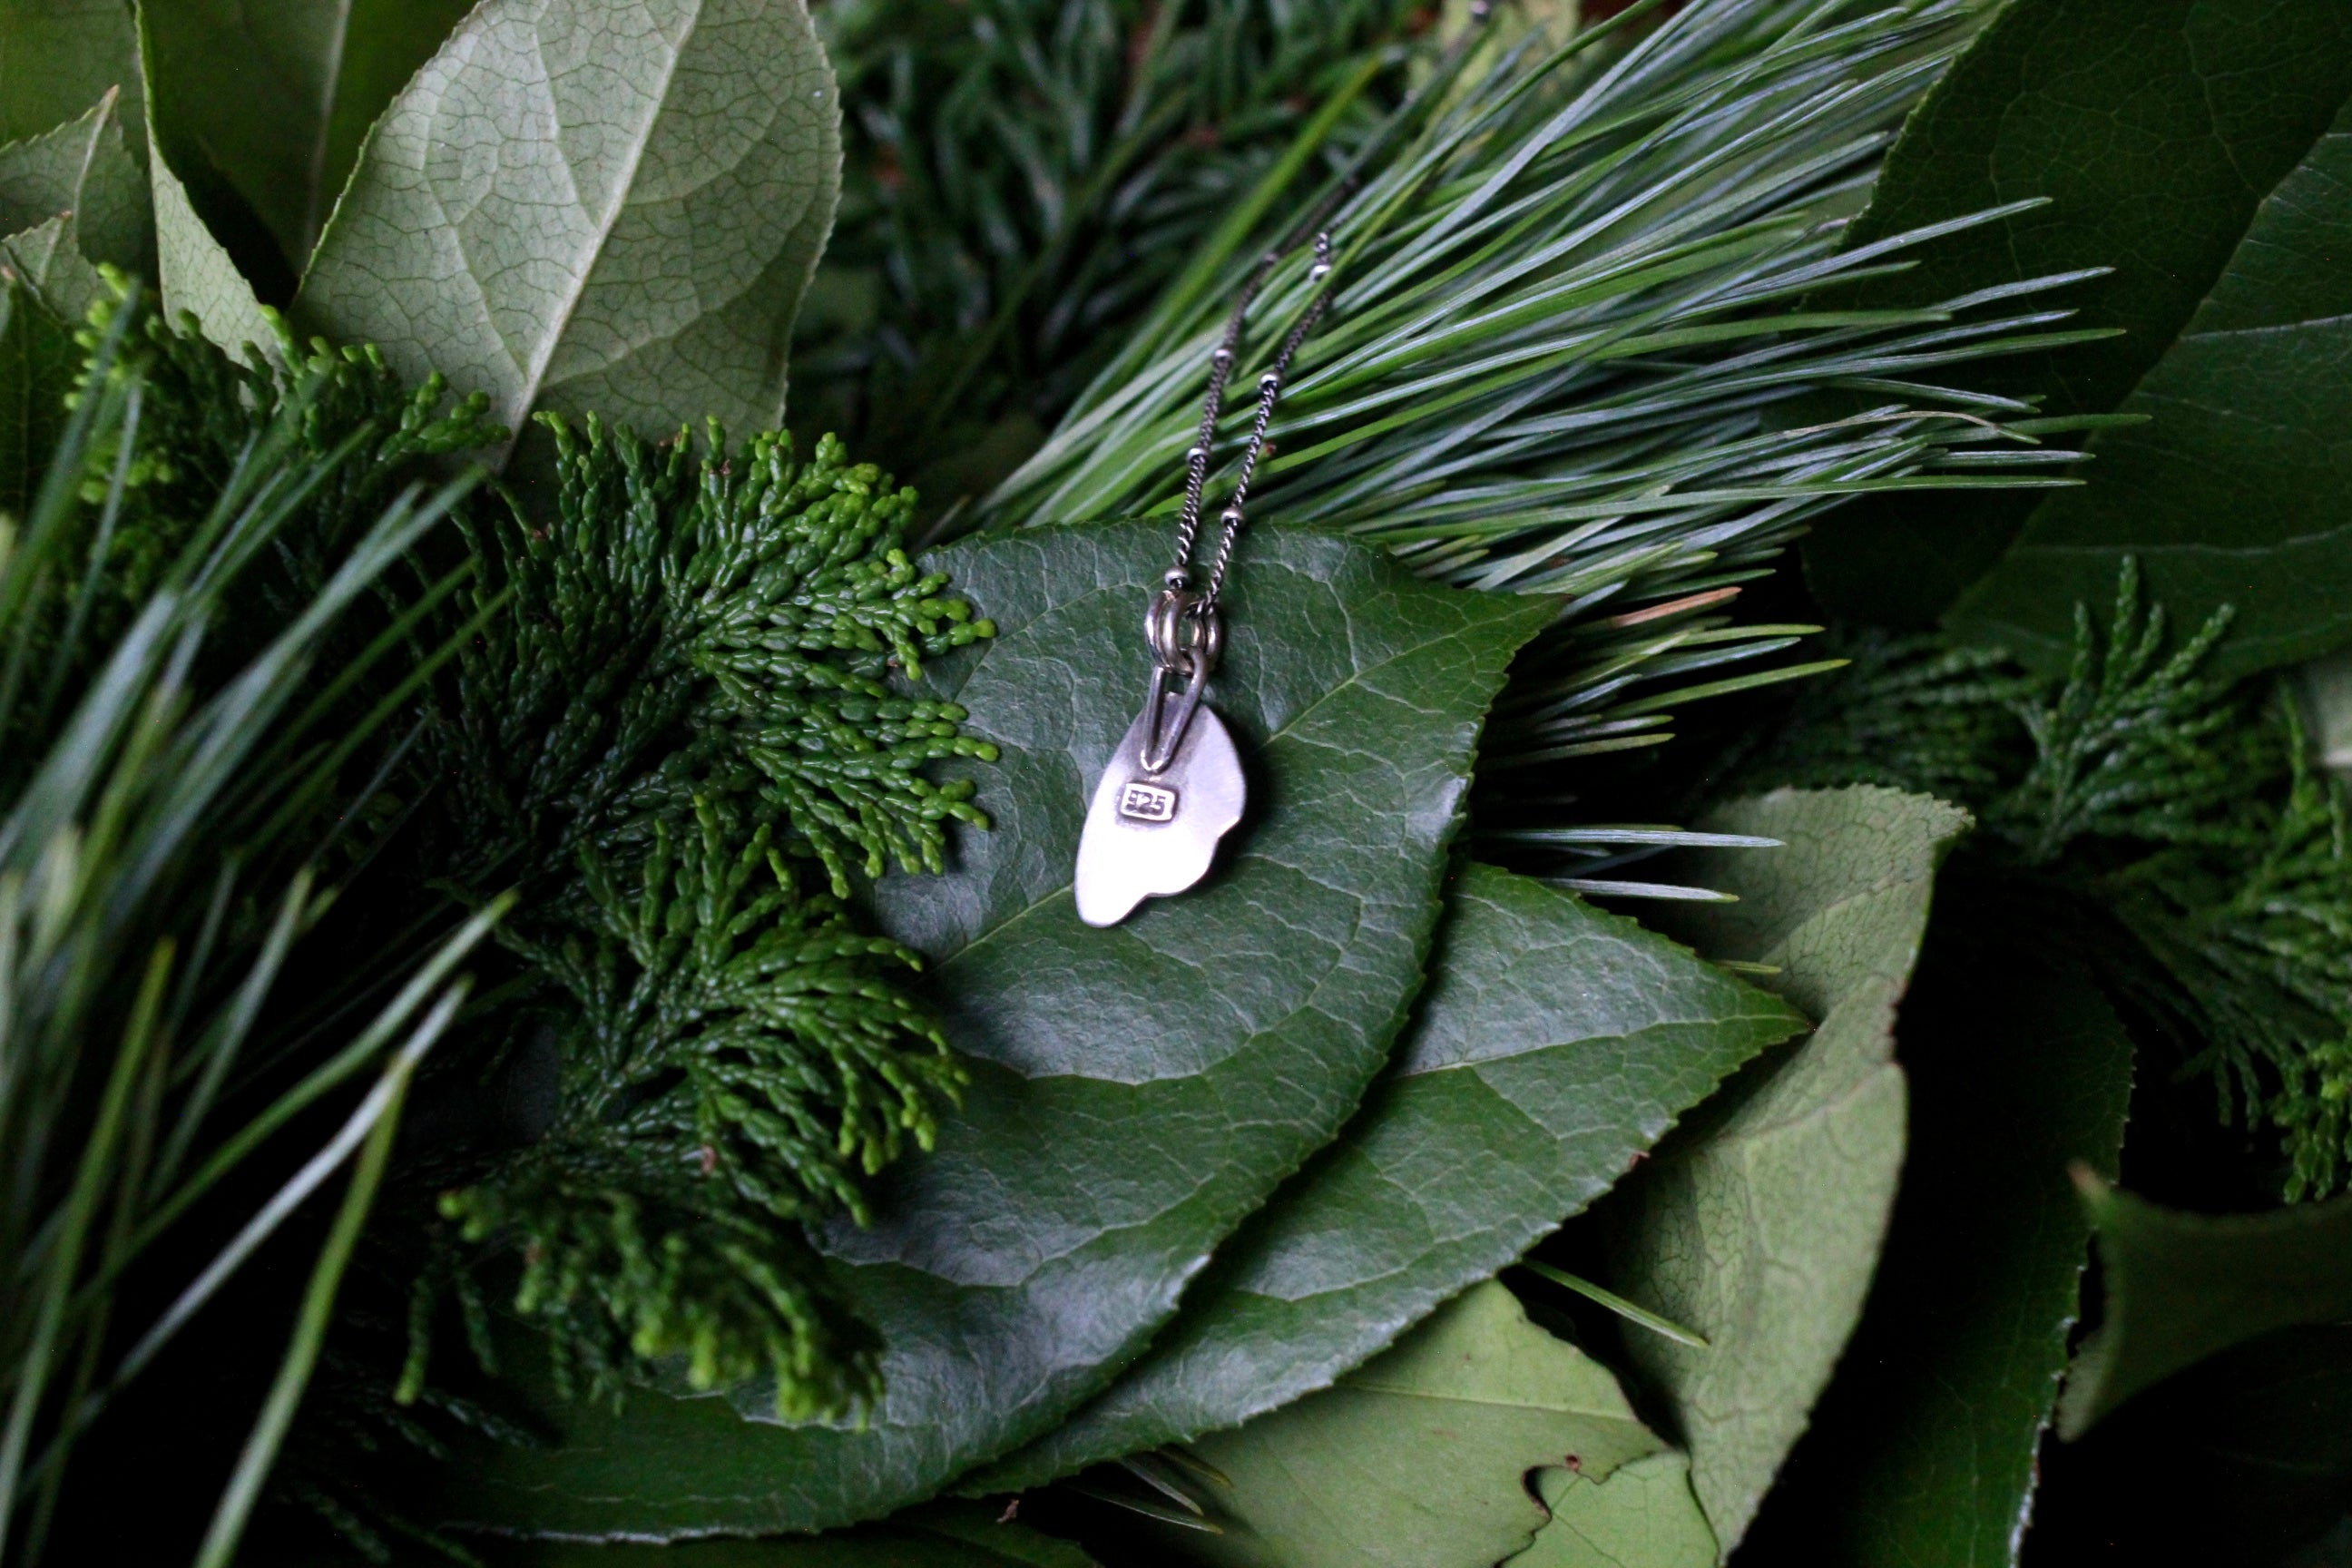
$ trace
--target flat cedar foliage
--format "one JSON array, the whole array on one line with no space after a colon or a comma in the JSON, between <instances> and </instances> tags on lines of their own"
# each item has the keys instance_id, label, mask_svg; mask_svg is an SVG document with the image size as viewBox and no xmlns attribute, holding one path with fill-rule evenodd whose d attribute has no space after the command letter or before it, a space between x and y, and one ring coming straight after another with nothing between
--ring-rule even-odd
<instances>
[{"instance_id":1,"label":"flat cedar foliage","mask_svg":"<svg viewBox=\"0 0 2352 1568\"><path fill-rule=\"evenodd\" d=\"M2351 380L2352 25L2330 0L503 0L405 6L0 0L0 1568L88 1562L885 1565L2040 1568L2163 1555L2307 1568L2352 1541L2352 521L2335 469ZM1067 893L1084 798L1133 712L1212 349L1248 285L1234 387L1250 388L1311 310L1251 488L1213 700L1243 745L1252 810L1200 889L1094 931ZM1242 395L1206 428L1208 510L1234 484L1256 409Z\"/></svg>"}]
</instances>

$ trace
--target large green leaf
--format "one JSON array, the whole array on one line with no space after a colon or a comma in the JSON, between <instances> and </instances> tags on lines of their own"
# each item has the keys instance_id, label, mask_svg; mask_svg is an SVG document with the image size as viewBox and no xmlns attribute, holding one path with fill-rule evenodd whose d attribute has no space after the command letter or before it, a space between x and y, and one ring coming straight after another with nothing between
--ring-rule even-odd
<instances>
[{"instance_id":1,"label":"large green leaf","mask_svg":"<svg viewBox=\"0 0 2352 1568\"><path fill-rule=\"evenodd\" d=\"M1509 1560L1510 1568L1715 1568L1719 1555L1717 1542L1690 1485L1688 1457L1668 1450L1632 1461L1600 1481L1567 1469L1546 1469L1538 1476L1538 1492L1550 1516L1528 1551Z\"/></svg>"},{"instance_id":2,"label":"large green leaf","mask_svg":"<svg viewBox=\"0 0 2352 1568\"><path fill-rule=\"evenodd\" d=\"M1937 938L1904 1006L1903 1056L1912 1091L1907 1167L1881 1269L1844 1364L1743 1548L1743 1562L1895 1568L1927 1561L1946 1568L2011 1568L2035 1488L2036 1457L2064 1371L2090 1228L2066 1174L2070 1159L2113 1170L2120 1152L2132 1079L2132 1040L2088 975L2048 968L2033 954L1997 942L1970 952Z\"/></svg>"},{"instance_id":3,"label":"large green leaf","mask_svg":"<svg viewBox=\"0 0 2352 1568\"><path fill-rule=\"evenodd\" d=\"M2352 1319L2352 1197L2251 1215L2210 1216L2168 1210L2109 1186L2087 1171L2077 1176L2091 1223L2096 1227L2105 1294L2104 1322L2083 1345L2060 1408L2061 1435L2078 1436L2137 1394L2212 1354L2277 1328Z\"/></svg>"},{"instance_id":4,"label":"large green leaf","mask_svg":"<svg viewBox=\"0 0 2352 1568\"><path fill-rule=\"evenodd\" d=\"M143 105L135 35L129 0L0 0L0 142L16 141L42 133L79 115L110 89L119 89L132 142L143 142Z\"/></svg>"},{"instance_id":5,"label":"large green leaf","mask_svg":"<svg viewBox=\"0 0 2352 1568\"><path fill-rule=\"evenodd\" d=\"M1785 848L1702 851L1676 878L1736 893L1742 901L1670 911L1660 921L1707 955L1775 966L1764 982L1822 1022L1800 1049L1760 1061L1682 1129L1605 1206L1608 1286L1699 1333L1710 1343L1697 1350L1647 1333L1631 1336L1628 1351L1668 1401L1692 1457L1694 1487L1726 1551L1739 1541L1834 1367L1863 1307L1894 1200L1905 1142L1906 1079L1893 1058L1895 1015L1922 942L1936 868L1968 816L1927 797L1868 786L1821 792L1780 791L1717 809L1700 826L1781 840Z\"/></svg>"},{"instance_id":6,"label":"large green leaf","mask_svg":"<svg viewBox=\"0 0 2352 1568\"><path fill-rule=\"evenodd\" d=\"M1971 384L2011 395L2048 395L2053 413L2113 410L2172 344L2237 249L2262 201L2312 148L2352 90L2352 7L2325 0L2011 0L1916 111L1890 156L1853 244L2024 198L2050 197L2049 205L1955 236L1923 253L1918 270L1873 284L1855 303L1929 303L1992 285L2083 268L2114 268L2113 273L2067 290L2081 326L2125 330L2105 342L1987 363ZM1805 548L1806 570L1819 597L1837 613L1879 621L1931 622L1995 561L2023 522L2033 498L1978 491L1955 497L1862 503L1819 528ZM2104 460L2086 470L2095 488L2109 479Z\"/></svg>"},{"instance_id":7,"label":"large green leaf","mask_svg":"<svg viewBox=\"0 0 2352 1568\"><path fill-rule=\"evenodd\" d=\"M508 1528L594 1535L816 1529L884 1514L1049 1428L1141 1352L1217 1243L1342 1125L1383 1061L1417 986L1481 719L1514 649L1552 616L1550 603L1437 589L1360 545L1315 534L1252 531L1227 598L1232 637L1216 703L1253 763L1259 807L1212 883L1102 931L1077 921L1069 882L1087 790L1141 702L1146 660L1138 612L1165 570L1165 528L1137 524L1036 531L953 549L937 559L998 626L993 641L930 670L930 684L969 708L968 731L1002 747L999 763L974 769L994 830L963 835L950 875L885 879L875 902L886 928L939 960L937 994L975 1081L934 1154L891 1174L875 1229L834 1231L838 1279L886 1336L888 1394L868 1426L784 1426L739 1418L725 1401L634 1396L621 1420L590 1408L556 1412L568 1441L551 1451L497 1450L460 1474L459 1515Z\"/></svg>"},{"instance_id":8,"label":"large green leaf","mask_svg":"<svg viewBox=\"0 0 2352 1568\"><path fill-rule=\"evenodd\" d=\"M1236 1568L1485 1568L1528 1545L1548 1516L1527 1485L1529 1471L1561 1466L1598 1479L1664 1445L1639 1421L1609 1370L1530 1321L1508 1289L1490 1279L1450 1303L1384 1354L1317 1394L1194 1445L1193 1452L1225 1480L1202 1489L1222 1534L1185 1533L1190 1556Z\"/></svg>"},{"instance_id":9,"label":"large green leaf","mask_svg":"<svg viewBox=\"0 0 2352 1568\"><path fill-rule=\"evenodd\" d=\"M485 0L398 95L369 136L296 296L297 323L343 342L373 342L412 380L438 368L460 393L487 392L495 418L516 429L532 408L606 417L660 433L716 416L736 429L764 429L780 422L791 323L830 226L839 183L838 93L801 0Z\"/></svg>"},{"instance_id":10,"label":"large green leaf","mask_svg":"<svg viewBox=\"0 0 2352 1568\"><path fill-rule=\"evenodd\" d=\"M262 220L296 275L312 248L374 119L470 7L470 0L250 0L231 6L217 0L145 0L149 74L155 85L157 140L167 147L199 146L221 176Z\"/></svg>"},{"instance_id":11,"label":"large green leaf","mask_svg":"<svg viewBox=\"0 0 2352 1568\"><path fill-rule=\"evenodd\" d=\"M1287 1184L1225 1247L1150 1353L1084 1412L1044 1440L967 1483L978 1490L1017 1490L1092 1463L1234 1425L1331 1383L1465 1286L1490 1276L1611 1185L1678 1117L1756 1052L1807 1026L1801 1014L1634 923L1533 879L1473 864L1453 883L1433 982L1392 1067L1339 1142Z\"/></svg>"},{"instance_id":12,"label":"large green leaf","mask_svg":"<svg viewBox=\"0 0 2352 1568\"><path fill-rule=\"evenodd\" d=\"M144 180L126 147L116 97L109 95L79 118L38 136L0 147L0 235L12 235L66 216L79 252L89 259L142 270L150 247L149 201Z\"/></svg>"},{"instance_id":13,"label":"large green leaf","mask_svg":"<svg viewBox=\"0 0 2352 1568\"><path fill-rule=\"evenodd\" d=\"M2263 202L2231 260L2186 327L2121 405L2149 422L2097 437L2090 486L2054 495L2037 509L2000 565L1960 601L1949 620L1957 631L2008 645L2044 668L2062 668L2072 645L2074 605L2100 603L2126 558L2137 558L2153 600L2189 626L2228 603L2238 616L2211 668L2223 676L2305 658L2352 640L2352 103L2326 133Z\"/></svg>"}]
</instances>

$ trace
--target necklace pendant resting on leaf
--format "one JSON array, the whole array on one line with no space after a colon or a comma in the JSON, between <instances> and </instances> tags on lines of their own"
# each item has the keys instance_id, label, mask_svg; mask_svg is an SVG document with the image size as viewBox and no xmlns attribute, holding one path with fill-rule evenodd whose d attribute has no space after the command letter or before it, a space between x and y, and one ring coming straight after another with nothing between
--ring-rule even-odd
<instances>
[{"instance_id":1,"label":"necklace pendant resting on leaf","mask_svg":"<svg viewBox=\"0 0 2352 1568\"><path fill-rule=\"evenodd\" d=\"M1085 922L1100 928L1122 921L1145 898L1178 894L1195 885L1210 869L1219 841L1241 820L1247 793L1239 756L1224 724L1202 700L1223 644L1218 601L1244 517L1244 502L1287 366L1325 308L1331 252L1328 233L1318 233L1307 282L1312 296L1259 383L1257 415L1243 452L1205 589L1196 593L1189 585L1207 466L1247 309L1255 293L1288 247L1265 255L1246 282L1212 360L1199 437L1186 456L1187 479L1173 566L1145 619L1153 667L1144 704L1094 788L1078 850L1075 879L1076 911Z\"/></svg>"},{"instance_id":2,"label":"necklace pendant resting on leaf","mask_svg":"<svg viewBox=\"0 0 2352 1568\"><path fill-rule=\"evenodd\" d=\"M1223 836L1240 822L1247 793L1238 753L1223 721L1201 700L1218 638L1213 629L1203 629L1190 647L1172 647L1173 662L1157 662L1145 702L1095 788L1082 836L1074 883L1077 913L1088 925L1109 926L1126 918L1144 898L1184 892L1206 874ZM1171 585L1154 606L1154 656L1161 654L1160 624L1174 620L1197 628L1215 628L1213 607L1201 619L1191 595Z\"/></svg>"}]
</instances>

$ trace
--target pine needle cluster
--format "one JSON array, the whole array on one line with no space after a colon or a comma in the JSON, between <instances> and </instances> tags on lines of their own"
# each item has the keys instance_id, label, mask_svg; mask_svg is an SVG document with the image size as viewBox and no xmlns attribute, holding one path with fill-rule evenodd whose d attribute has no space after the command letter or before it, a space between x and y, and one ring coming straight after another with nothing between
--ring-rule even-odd
<instances>
[{"instance_id":1,"label":"pine needle cluster","mask_svg":"<svg viewBox=\"0 0 2352 1568\"><path fill-rule=\"evenodd\" d=\"M815 12L842 85L845 152L842 204L825 260L803 311L793 364L794 409L916 473L942 503L982 493L1028 455L1203 238L1228 221L1271 168L1297 151L1328 169L1369 141L1405 89L1411 37L1430 20L1408 0L1316 0L1276 5L1244 0L1181 5L1139 0L834 0Z\"/></svg>"},{"instance_id":2,"label":"pine needle cluster","mask_svg":"<svg viewBox=\"0 0 2352 1568\"><path fill-rule=\"evenodd\" d=\"M2315 764L2292 694L2272 679L2220 683L2201 672L2230 621L2226 611L2177 640L2160 607L2145 606L2136 567L2126 565L2105 625L2078 606L2075 652L2063 679L2034 679L1994 650L1950 647L1933 637L1871 634L1844 643L1853 665L1813 686L1739 772L1738 788L1874 783L1933 793L1969 805L1980 822L1958 865L1999 880L2000 906L2047 922L2051 940L2080 945L2118 994L2189 1045L2178 1066L2184 1078L2210 1077L2224 1120L2273 1129L2283 1143L2284 1194L2291 1201L2341 1191L2352 1178L2352 846L2347 840L2347 788ZM2120 932L2120 944L2082 934Z\"/></svg>"},{"instance_id":3,"label":"pine needle cluster","mask_svg":"<svg viewBox=\"0 0 2352 1568\"><path fill-rule=\"evenodd\" d=\"M1738 621L1738 596L1816 517L1858 493L2043 485L2080 455L2047 438L2081 426L1959 384L1969 361L2079 340L2047 297L2075 279L2052 276L1902 311L1822 308L1840 284L1904 269L1928 230L1849 248L1844 237L1905 116L1986 13L1964 0L1885 9L1795 0L1695 0L1662 22L1659 5L1638 5L1549 51L1534 37L1484 72L1454 61L1431 79L1344 176L1271 170L1249 209L1284 219L1215 236L1038 452L986 502L992 525L1173 510L1202 376L1238 278L1305 213L1325 214L1339 253L1328 314L1297 357L1252 496L1252 515L1340 529L1388 546L1420 572L1469 588L1563 595L1560 624L1524 658L1490 722L1482 761L1487 800L1542 822L1559 764L1664 742L1677 707L1822 671L1823 660L1759 668L1819 627ZM1318 287L1300 251L1273 266L1234 375L1245 385ZM1209 492L1219 493L1251 416L1230 409L1215 447Z\"/></svg>"},{"instance_id":4,"label":"pine needle cluster","mask_svg":"<svg viewBox=\"0 0 2352 1568\"><path fill-rule=\"evenodd\" d=\"M282 344L282 365L236 365L167 325L119 279L77 334L12 280L0 289L0 325L16 365L50 368L9 388L24 420L0 462L0 491L25 503L0 510L0 1145L9 1152L0 1198L0 1395L14 1412L0 1443L0 1555L31 1558L108 1513L82 1489L151 1471L142 1450L204 1433L202 1463L176 1446L154 1488L226 1486L194 1510L160 1510L176 1530L211 1516L202 1559L225 1561L285 1435L421 1058L450 1026L465 992L451 975L499 910L441 926L394 985L375 990L299 952L386 841L385 762L400 751L394 695L415 686L396 614L402 565L463 492L415 489L422 460L490 438L478 402L448 405L437 384L410 393L372 354ZM260 1291L273 1314L305 1271L310 1279L293 1331L259 1365L235 1330ZM305 1205L348 1165L353 1172L324 1238ZM226 1363L253 1376L226 1398L190 1391Z\"/></svg>"}]
</instances>

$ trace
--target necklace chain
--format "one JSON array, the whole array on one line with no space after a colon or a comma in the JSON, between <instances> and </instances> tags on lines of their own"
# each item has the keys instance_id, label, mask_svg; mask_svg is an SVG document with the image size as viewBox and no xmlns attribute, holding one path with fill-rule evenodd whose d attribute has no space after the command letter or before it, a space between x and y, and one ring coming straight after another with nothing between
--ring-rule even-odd
<instances>
[{"instance_id":1,"label":"necklace chain","mask_svg":"<svg viewBox=\"0 0 2352 1568\"><path fill-rule=\"evenodd\" d=\"M1238 353L1247 311L1272 269L1295 246L1283 246L1266 253L1249 275L1228 319L1220 346L1213 352L1197 438L1186 454L1187 481L1178 531L1174 563L1165 578L1169 593L1184 596L1183 612L1189 617L1213 618L1244 516L1246 500L1274 410L1293 358L1327 308L1329 297L1322 286L1331 268L1331 240L1328 230L1314 235L1315 261L1307 277L1315 292L1307 309L1286 336L1269 370L1259 376L1257 411L1243 453L1231 499L1220 515L1222 531L1204 589L1196 596L1191 594L1191 569L1201 522L1204 486L1216 430L1223 415L1223 394Z\"/></svg>"}]
</instances>

